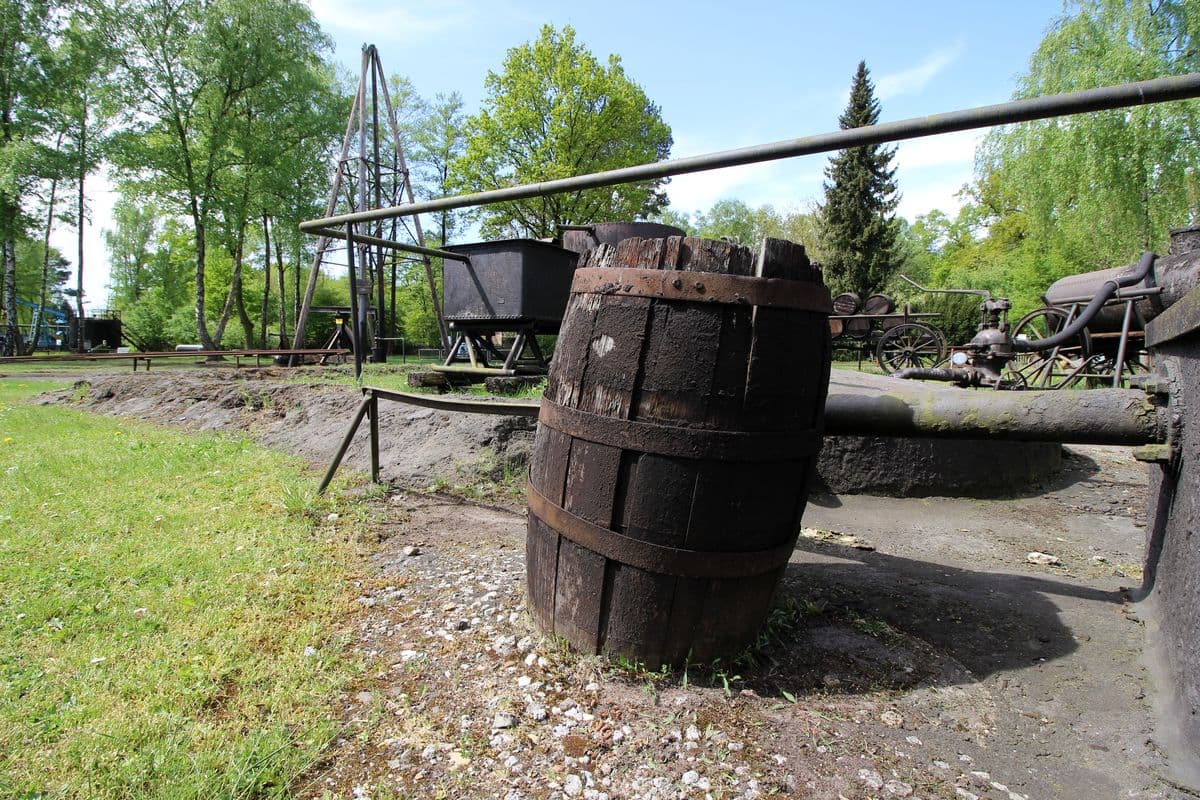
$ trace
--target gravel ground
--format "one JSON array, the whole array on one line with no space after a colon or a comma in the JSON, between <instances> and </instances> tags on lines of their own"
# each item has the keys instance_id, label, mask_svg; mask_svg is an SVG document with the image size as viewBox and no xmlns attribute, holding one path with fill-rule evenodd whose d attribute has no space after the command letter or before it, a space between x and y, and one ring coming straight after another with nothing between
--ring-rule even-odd
<instances>
[{"instance_id":1,"label":"gravel ground","mask_svg":"<svg viewBox=\"0 0 1200 800\"><path fill-rule=\"evenodd\" d=\"M359 609L347 635L368 666L360 685L341 699L344 733L300 788L306 797L619 798L743 798L786 796L855 800L862 798L1183 798L1197 795L1170 780L1170 765L1155 743L1154 682L1142 663L1146 632L1130 592L1141 583L1146 471L1119 448L1076 448L1055 484L1002 500L818 495L810 504L802 537L779 590L779 605L758 649L732 661L648 674L636 665L574 655L535 632L523 607L524 509L519 505L474 503L424 489L446 469L448 451L469 455L453 464L463 472L520 463L525 436L493 419L445 419L429 411L385 419L385 475L406 488L372 502L378 542L361 574ZM347 390L289 386L247 372L214 388L212 375L156 379L128 376L91 384L79 403L86 408L192 427L247 430L268 444L323 462L345 429ZM79 389L58 396L79 402Z\"/></svg>"},{"instance_id":2,"label":"gravel ground","mask_svg":"<svg viewBox=\"0 0 1200 800\"><path fill-rule=\"evenodd\" d=\"M916 729L931 725L988 736L992 716L971 688L932 685L970 677L922 644L883 624L818 606L802 610L788 624L809 623L798 639L788 630L759 653L757 662L649 674L631 665L575 656L533 631L523 608L523 518L517 510L460 503L434 496L400 492L379 509L385 538L363 583L355 645L370 665L371 679L343 698L347 731L304 789L309 796L390 797L590 798L754 798L788 794L809 797L995 797L1016 800L1027 797L984 770L964 750L924 744ZM909 719L903 691L925 691L920 720Z\"/></svg>"}]
</instances>

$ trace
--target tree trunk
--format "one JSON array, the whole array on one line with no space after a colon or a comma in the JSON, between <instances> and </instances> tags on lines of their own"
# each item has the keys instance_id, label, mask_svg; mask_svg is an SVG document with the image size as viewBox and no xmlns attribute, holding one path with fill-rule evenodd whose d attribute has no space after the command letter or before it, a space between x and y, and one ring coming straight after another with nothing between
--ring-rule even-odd
<instances>
[{"instance_id":1,"label":"tree trunk","mask_svg":"<svg viewBox=\"0 0 1200 800\"><path fill-rule=\"evenodd\" d=\"M251 349L255 347L253 322L248 315L245 305L243 291L243 270L242 266L243 258L243 242L239 241L236 254L235 279L231 288L234 298L234 304L243 330L246 349Z\"/></svg>"},{"instance_id":2,"label":"tree trunk","mask_svg":"<svg viewBox=\"0 0 1200 800\"><path fill-rule=\"evenodd\" d=\"M279 292L279 326L280 330L279 343L280 348L286 348L288 341L286 325L287 320L285 270L280 241L278 235L275 240L275 250Z\"/></svg>"},{"instance_id":3,"label":"tree trunk","mask_svg":"<svg viewBox=\"0 0 1200 800\"><path fill-rule=\"evenodd\" d=\"M3 351L3 355L12 356L21 352L22 342L17 318L16 287L15 282L16 270L15 246L11 229L12 214L6 214L9 224L5 226L6 230L0 249L2 249L3 273L3 302L7 320ZM8 205L6 196L1 196L0 202Z\"/></svg>"},{"instance_id":4,"label":"tree trunk","mask_svg":"<svg viewBox=\"0 0 1200 800\"><path fill-rule=\"evenodd\" d=\"M3 273L2 300L6 323L1 349L4 356L19 355L22 351L22 339L18 322L16 296L16 268L15 243L18 208L15 200L8 192L0 190L0 258Z\"/></svg>"},{"instance_id":5,"label":"tree trunk","mask_svg":"<svg viewBox=\"0 0 1200 800\"><path fill-rule=\"evenodd\" d=\"M85 331L83 296L85 197L87 130L87 102L85 96L83 101L79 133L78 172L77 241L76 287L77 291L76 303L77 315L75 322L76 326L76 349L79 353L86 349L83 339Z\"/></svg>"},{"instance_id":6,"label":"tree trunk","mask_svg":"<svg viewBox=\"0 0 1200 800\"><path fill-rule=\"evenodd\" d=\"M271 253L268 216L264 213L263 218L264 246L264 289L260 317L261 345L264 349L269 347L267 332L269 307L269 300L271 289Z\"/></svg>"},{"instance_id":7,"label":"tree trunk","mask_svg":"<svg viewBox=\"0 0 1200 800\"><path fill-rule=\"evenodd\" d=\"M44 321L44 311L48 298L50 250L50 239L53 223L58 181L56 178L51 180L47 215L43 241L43 259L39 300L39 304L43 311L37 315L38 324L31 333L32 343L27 351L32 355L40 338L40 328ZM56 143L56 149L61 146L62 134L60 134Z\"/></svg>"},{"instance_id":8,"label":"tree trunk","mask_svg":"<svg viewBox=\"0 0 1200 800\"><path fill-rule=\"evenodd\" d=\"M193 202L193 219L195 230L196 252L195 313L198 338L203 349L208 350L218 350L220 335L214 340L208 331L206 316L206 292L205 281L206 253L205 249L206 229L205 221Z\"/></svg>"},{"instance_id":9,"label":"tree trunk","mask_svg":"<svg viewBox=\"0 0 1200 800\"><path fill-rule=\"evenodd\" d=\"M240 263L235 261L232 275L230 288L227 294L221 315L218 321L214 337L214 343L219 347L224 335L225 330L233 309L235 289L240 282Z\"/></svg>"}]
</instances>

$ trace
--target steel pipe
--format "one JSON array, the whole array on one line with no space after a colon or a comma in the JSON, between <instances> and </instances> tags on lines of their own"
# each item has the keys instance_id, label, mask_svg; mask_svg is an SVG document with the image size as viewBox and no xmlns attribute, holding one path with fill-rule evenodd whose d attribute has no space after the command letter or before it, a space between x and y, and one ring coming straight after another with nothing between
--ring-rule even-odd
<instances>
[{"instance_id":1,"label":"steel pipe","mask_svg":"<svg viewBox=\"0 0 1200 800\"><path fill-rule=\"evenodd\" d=\"M976 392L967 390L914 393L860 394L830 393L825 406L825 434L832 435L881 436L904 438L973 439L1053 442L1071 444L1141 445L1167 442L1169 422L1167 409L1155 403L1144 391L1131 389L1098 389L1074 392ZM381 398L446 411L532 417L539 416L539 401L496 402L370 389Z\"/></svg>"},{"instance_id":2,"label":"steel pipe","mask_svg":"<svg viewBox=\"0 0 1200 800\"><path fill-rule=\"evenodd\" d=\"M677 175L985 127L1116 108L1200 97L1200 73L1189 74L1015 101L839 131L573 177L332 216L300 223L300 230L311 233L327 227L494 203L662 178Z\"/></svg>"},{"instance_id":3,"label":"steel pipe","mask_svg":"<svg viewBox=\"0 0 1200 800\"><path fill-rule=\"evenodd\" d=\"M830 394L825 408L826 435L886 436L904 438L938 438L1052 442L1078 444L1137 445L1166 442L1169 424L1167 409L1155 403L1145 392L1133 389L1098 389L1082 391L975 392L967 390L920 393L854 394Z\"/></svg>"},{"instance_id":4,"label":"steel pipe","mask_svg":"<svg viewBox=\"0 0 1200 800\"><path fill-rule=\"evenodd\" d=\"M354 232L353 237L354 241L375 245L414 254L466 262L470 261L469 257L451 251L400 242L393 240ZM308 232L329 238L345 240L348 238L346 232L333 228L317 228Z\"/></svg>"}]
</instances>

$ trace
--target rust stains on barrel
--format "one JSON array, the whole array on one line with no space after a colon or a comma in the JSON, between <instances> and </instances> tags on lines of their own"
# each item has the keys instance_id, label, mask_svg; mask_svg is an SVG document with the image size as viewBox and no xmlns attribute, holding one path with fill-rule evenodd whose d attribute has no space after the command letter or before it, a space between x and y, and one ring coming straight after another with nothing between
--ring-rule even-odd
<instances>
[{"instance_id":1,"label":"rust stains on barrel","mask_svg":"<svg viewBox=\"0 0 1200 800\"><path fill-rule=\"evenodd\" d=\"M651 665L717 657L751 642L766 613L798 532L816 452L829 374L829 295L800 245L768 239L758 253L724 242L675 236L658 239L633 238L594 249L581 259L542 406L530 474L527 555L529 604L536 623L583 651L617 653ZM670 271L674 277L643 276L630 270Z\"/></svg>"}]
</instances>

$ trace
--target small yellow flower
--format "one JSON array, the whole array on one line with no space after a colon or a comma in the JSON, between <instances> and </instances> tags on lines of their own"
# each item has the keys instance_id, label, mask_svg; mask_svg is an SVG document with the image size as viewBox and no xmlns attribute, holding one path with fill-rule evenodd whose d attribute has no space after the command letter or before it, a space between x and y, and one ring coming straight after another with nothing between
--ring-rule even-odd
<instances>
[{"instance_id":1,"label":"small yellow flower","mask_svg":"<svg viewBox=\"0 0 1200 800\"><path fill-rule=\"evenodd\" d=\"M114 434L114 436L120 436L123 434L119 431L115 431Z\"/></svg>"},{"instance_id":2,"label":"small yellow flower","mask_svg":"<svg viewBox=\"0 0 1200 800\"><path fill-rule=\"evenodd\" d=\"M5 444L14 442L14 437L9 436L4 438L3 441Z\"/></svg>"}]
</instances>

